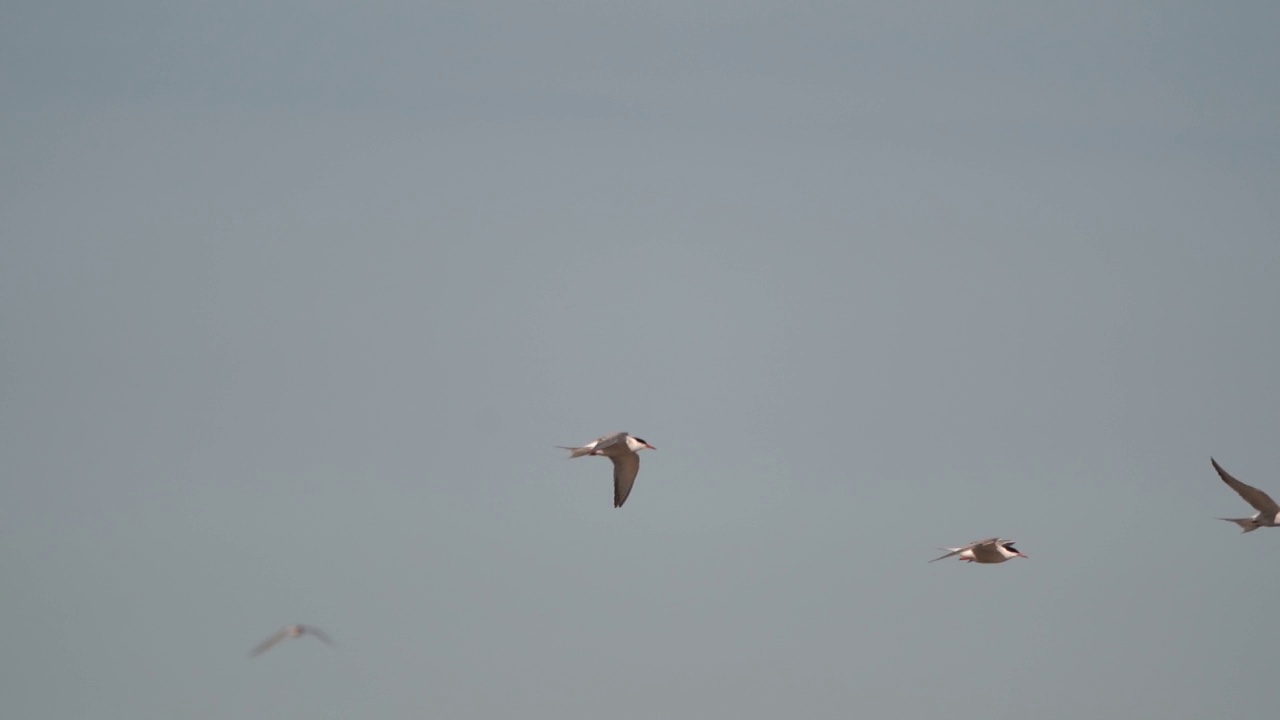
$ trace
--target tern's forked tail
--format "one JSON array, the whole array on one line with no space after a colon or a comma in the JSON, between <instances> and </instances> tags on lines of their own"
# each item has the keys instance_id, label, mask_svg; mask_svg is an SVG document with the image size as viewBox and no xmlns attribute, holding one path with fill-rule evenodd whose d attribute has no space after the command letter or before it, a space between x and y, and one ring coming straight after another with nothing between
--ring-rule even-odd
<instances>
[{"instance_id":1,"label":"tern's forked tail","mask_svg":"<svg viewBox=\"0 0 1280 720\"><path fill-rule=\"evenodd\" d=\"M1242 528L1242 533L1247 533L1258 529L1259 525L1255 522L1253 518L1217 518L1221 520L1235 523Z\"/></svg>"},{"instance_id":2,"label":"tern's forked tail","mask_svg":"<svg viewBox=\"0 0 1280 720\"><path fill-rule=\"evenodd\" d=\"M562 449L569 450L571 453L569 457L570 459L588 455L592 453L593 448L589 446L585 447L578 447L556 446L557 448Z\"/></svg>"}]
</instances>

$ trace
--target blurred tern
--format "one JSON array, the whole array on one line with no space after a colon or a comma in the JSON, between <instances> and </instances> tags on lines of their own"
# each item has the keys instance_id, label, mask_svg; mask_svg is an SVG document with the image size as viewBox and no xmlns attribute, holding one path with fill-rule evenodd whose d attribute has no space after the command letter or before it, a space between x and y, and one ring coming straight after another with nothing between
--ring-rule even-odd
<instances>
[{"instance_id":1,"label":"blurred tern","mask_svg":"<svg viewBox=\"0 0 1280 720\"><path fill-rule=\"evenodd\" d=\"M265 652L285 639L298 638L307 634L312 635L326 644L332 646L333 642L328 636L317 628L303 625L297 624L287 626L261 643L251 652L250 657L255 657Z\"/></svg>"},{"instance_id":2,"label":"blurred tern","mask_svg":"<svg viewBox=\"0 0 1280 720\"><path fill-rule=\"evenodd\" d=\"M1013 546L1014 540L1005 540L993 537L983 540L973 542L959 548L942 548L950 551L946 554L930 561L929 563L959 554L960 561L975 562L982 564L991 564L1002 563L1014 557L1027 557Z\"/></svg>"},{"instance_id":3,"label":"blurred tern","mask_svg":"<svg viewBox=\"0 0 1280 720\"><path fill-rule=\"evenodd\" d=\"M579 447L556 446L562 449L571 450L570 459L590 455L607 456L614 464L614 508L620 508L629 495L639 470L639 459L638 452L643 449L656 449L645 441L626 432L620 432L603 436L589 443Z\"/></svg>"},{"instance_id":4,"label":"blurred tern","mask_svg":"<svg viewBox=\"0 0 1280 720\"><path fill-rule=\"evenodd\" d=\"M1258 511L1252 518L1218 518L1236 524L1241 527L1244 534L1262 527L1275 527L1280 526L1280 506L1265 492L1241 482L1226 471L1211 457L1211 463L1222 480L1236 492L1250 505Z\"/></svg>"}]
</instances>

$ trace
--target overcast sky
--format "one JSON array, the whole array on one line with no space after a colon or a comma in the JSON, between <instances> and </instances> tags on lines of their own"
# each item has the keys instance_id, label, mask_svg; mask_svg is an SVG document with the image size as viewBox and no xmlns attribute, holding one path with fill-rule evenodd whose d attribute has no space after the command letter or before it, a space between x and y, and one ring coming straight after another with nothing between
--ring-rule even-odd
<instances>
[{"instance_id":1,"label":"overcast sky","mask_svg":"<svg viewBox=\"0 0 1280 720\"><path fill-rule=\"evenodd\" d=\"M1210 454L1243 480L1280 494L1280 6L1272 2L884 3L661 1L642 3L10 2L0 14L0 696L10 718L157 720L271 718L614 720L828 718L1197 720L1273 714L1280 585L1280 529L1247 534L1217 519L1253 512L1212 473ZM653 443L625 508L613 509L609 462L555 449L627 430ZM1015 539L1029 558L993 567L929 561L943 547L994 535ZM325 628L337 649L303 637L248 660L255 643L292 621Z\"/></svg>"}]
</instances>

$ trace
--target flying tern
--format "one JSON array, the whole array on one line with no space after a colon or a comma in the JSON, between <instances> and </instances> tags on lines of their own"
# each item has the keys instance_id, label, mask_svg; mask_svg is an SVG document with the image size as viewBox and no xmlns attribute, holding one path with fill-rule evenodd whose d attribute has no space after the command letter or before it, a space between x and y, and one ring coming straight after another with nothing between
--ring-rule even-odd
<instances>
[{"instance_id":1,"label":"flying tern","mask_svg":"<svg viewBox=\"0 0 1280 720\"><path fill-rule=\"evenodd\" d=\"M578 447L556 446L562 449L571 450L570 459L585 456L606 456L614 463L614 508L620 508L629 495L639 470L639 451L645 449L657 449L645 441L626 432L620 432L603 436L587 444Z\"/></svg>"},{"instance_id":2,"label":"flying tern","mask_svg":"<svg viewBox=\"0 0 1280 720\"><path fill-rule=\"evenodd\" d=\"M942 548L950 551L944 555L929 561L929 563L959 554L960 561L975 562L982 564L991 564L1002 563L1014 557L1028 557L1014 547L1014 541L994 537L973 542L961 547L953 548Z\"/></svg>"},{"instance_id":3,"label":"flying tern","mask_svg":"<svg viewBox=\"0 0 1280 720\"><path fill-rule=\"evenodd\" d=\"M317 628L298 624L294 624L285 627L261 643L251 652L250 657L255 657L265 652L285 639L298 638L304 635L312 635L326 644L332 646L333 642L326 634Z\"/></svg>"},{"instance_id":4,"label":"flying tern","mask_svg":"<svg viewBox=\"0 0 1280 720\"><path fill-rule=\"evenodd\" d=\"M1262 527L1275 527L1280 526L1280 506L1268 494L1263 491L1241 482L1226 471L1211 457L1211 463L1222 480L1236 492L1250 505L1258 511L1252 518L1218 518L1236 524L1241 527L1244 534Z\"/></svg>"}]
</instances>

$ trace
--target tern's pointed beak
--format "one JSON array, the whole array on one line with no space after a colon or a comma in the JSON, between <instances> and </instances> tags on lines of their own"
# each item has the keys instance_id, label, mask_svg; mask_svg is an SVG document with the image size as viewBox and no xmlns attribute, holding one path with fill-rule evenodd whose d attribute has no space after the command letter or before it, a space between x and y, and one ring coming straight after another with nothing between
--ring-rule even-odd
<instances>
[{"instance_id":1,"label":"tern's pointed beak","mask_svg":"<svg viewBox=\"0 0 1280 720\"><path fill-rule=\"evenodd\" d=\"M652 450L656 450L657 448L647 443L645 443L645 447Z\"/></svg>"},{"instance_id":2,"label":"tern's pointed beak","mask_svg":"<svg viewBox=\"0 0 1280 720\"><path fill-rule=\"evenodd\" d=\"M1017 556L1026 560L1028 556L1021 552L1018 552Z\"/></svg>"}]
</instances>

